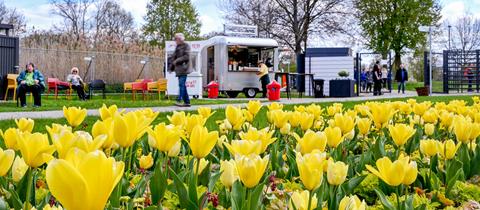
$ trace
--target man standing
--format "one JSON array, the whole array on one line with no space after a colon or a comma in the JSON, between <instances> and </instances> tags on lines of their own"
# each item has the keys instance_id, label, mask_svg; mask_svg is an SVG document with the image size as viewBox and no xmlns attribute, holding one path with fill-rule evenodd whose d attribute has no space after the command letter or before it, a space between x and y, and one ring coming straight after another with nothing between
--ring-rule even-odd
<instances>
[{"instance_id":1,"label":"man standing","mask_svg":"<svg viewBox=\"0 0 480 210\"><path fill-rule=\"evenodd\" d=\"M270 79L268 73L268 69L267 65L264 64L263 61L259 61L258 64L260 68L260 70L257 74L259 77L260 82L261 80L262 90L262 98L266 98L267 96L267 88L266 86L270 83Z\"/></svg>"},{"instance_id":2,"label":"man standing","mask_svg":"<svg viewBox=\"0 0 480 210\"><path fill-rule=\"evenodd\" d=\"M402 93L405 94L405 82L408 81L408 73L404 65L405 64L400 64L400 68L396 73L395 79L398 83L398 92L399 94L401 89L402 91Z\"/></svg>"},{"instance_id":3,"label":"man standing","mask_svg":"<svg viewBox=\"0 0 480 210\"><path fill-rule=\"evenodd\" d=\"M20 100L21 107L26 107L26 93L31 92L33 96L34 100L34 107L41 107L41 92L45 89L44 77L39 70L35 69L34 63L30 63L26 65L26 70L20 73L21 74L17 77L18 89L18 96Z\"/></svg>"},{"instance_id":4,"label":"man standing","mask_svg":"<svg viewBox=\"0 0 480 210\"><path fill-rule=\"evenodd\" d=\"M172 60L173 68L178 78L179 86L179 95L177 101L176 106L185 107L190 107L190 101L187 90L186 86L187 74L191 73L190 62L190 47L185 41L185 36L181 33L176 33L174 39L176 43L176 48L173 54L169 60ZM183 99L183 105L181 102Z\"/></svg>"}]
</instances>

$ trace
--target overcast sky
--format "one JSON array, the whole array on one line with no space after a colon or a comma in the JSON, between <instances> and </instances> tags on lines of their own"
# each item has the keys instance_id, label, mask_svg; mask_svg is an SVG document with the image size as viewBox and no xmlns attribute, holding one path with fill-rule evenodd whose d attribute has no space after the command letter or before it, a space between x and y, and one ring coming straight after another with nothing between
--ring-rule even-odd
<instances>
[{"instance_id":1,"label":"overcast sky","mask_svg":"<svg viewBox=\"0 0 480 210\"><path fill-rule=\"evenodd\" d=\"M34 27L37 29L49 29L54 24L59 23L59 17L50 14L51 8L47 0L3 0L8 7L15 7L24 13L28 22L28 28ZM223 27L222 15L217 6L219 0L192 0L199 13L202 24L201 33L204 34L213 31L221 31ZM467 11L480 17L480 0L441 0L442 9L442 19L452 19L462 15ZM143 18L146 13L146 7L148 0L117 0L120 2L124 9L132 13L136 21L137 27L141 26L144 22Z\"/></svg>"}]
</instances>

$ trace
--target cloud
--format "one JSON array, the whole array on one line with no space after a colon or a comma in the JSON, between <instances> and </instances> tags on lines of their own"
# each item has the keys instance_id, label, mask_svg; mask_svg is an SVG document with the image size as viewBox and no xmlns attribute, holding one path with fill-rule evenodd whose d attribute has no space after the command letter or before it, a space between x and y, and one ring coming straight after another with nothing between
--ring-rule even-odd
<instances>
[{"instance_id":1,"label":"cloud","mask_svg":"<svg viewBox=\"0 0 480 210\"><path fill-rule=\"evenodd\" d=\"M123 9L127 10L126 11L131 13L134 18L136 23L137 23L137 26L143 25L144 21L144 16L145 16L147 12L146 8L149 1L150 0L120 0L119 2Z\"/></svg>"}]
</instances>

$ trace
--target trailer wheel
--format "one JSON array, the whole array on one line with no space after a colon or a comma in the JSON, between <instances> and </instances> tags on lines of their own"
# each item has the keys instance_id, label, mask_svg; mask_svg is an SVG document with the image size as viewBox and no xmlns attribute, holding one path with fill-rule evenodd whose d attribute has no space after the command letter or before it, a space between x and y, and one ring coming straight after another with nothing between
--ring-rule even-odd
<instances>
[{"instance_id":1,"label":"trailer wheel","mask_svg":"<svg viewBox=\"0 0 480 210\"><path fill-rule=\"evenodd\" d=\"M238 96L239 92L237 91L227 91L225 92L228 97L231 98L236 98Z\"/></svg>"},{"instance_id":2,"label":"trailer wheel","mask_svg":"<svg viewBox=\"0 0 480 210\"><path fill-rule=\"evenodd\" d=\"M198 99L199 97L199 95L193 95L194 100L195 99Z\"/></svg>"},{"instance_id":3,"label":"trailer wheel","mask_svg":"<svg viewBox=\"0 0 480 210\"><path fill-rule=\"evenodd\" d=\"M257 89L253 88L247 88L249 89L245 89L244 92L245 96L248 98L253 98L255 97L257 93Z\"/></svg>"}]
</instances>

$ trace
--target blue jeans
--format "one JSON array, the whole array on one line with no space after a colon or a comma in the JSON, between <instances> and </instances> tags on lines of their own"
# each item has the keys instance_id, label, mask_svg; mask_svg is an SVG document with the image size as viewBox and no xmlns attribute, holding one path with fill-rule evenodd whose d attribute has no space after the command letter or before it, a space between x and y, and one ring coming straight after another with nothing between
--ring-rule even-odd
<instances>
[{"instance_id":1,"label":"blue jeans","mask_svg":"<svg viewBox=\"0 0 480 210\"><path fill-rule=\"evenodd\" d=\"M186 86L187 75L180 75L182 76L178 76L179 86L179 95L177 101L180 102L183 98L184 103L186 104L190 104L190 100L188 94Z\"/></svg>"},{"instance_id":2,"label":"blue jeans","mask_svg":"<svg viewBox=\"0 0 480 210\"><path fill-rule=\"evenodd\" d=\"M398 85L398 92L399 94L401 89L403 94L404 92L405 94L405 81L401 82L399 82Z\"/></svg>"}]
</instances>

